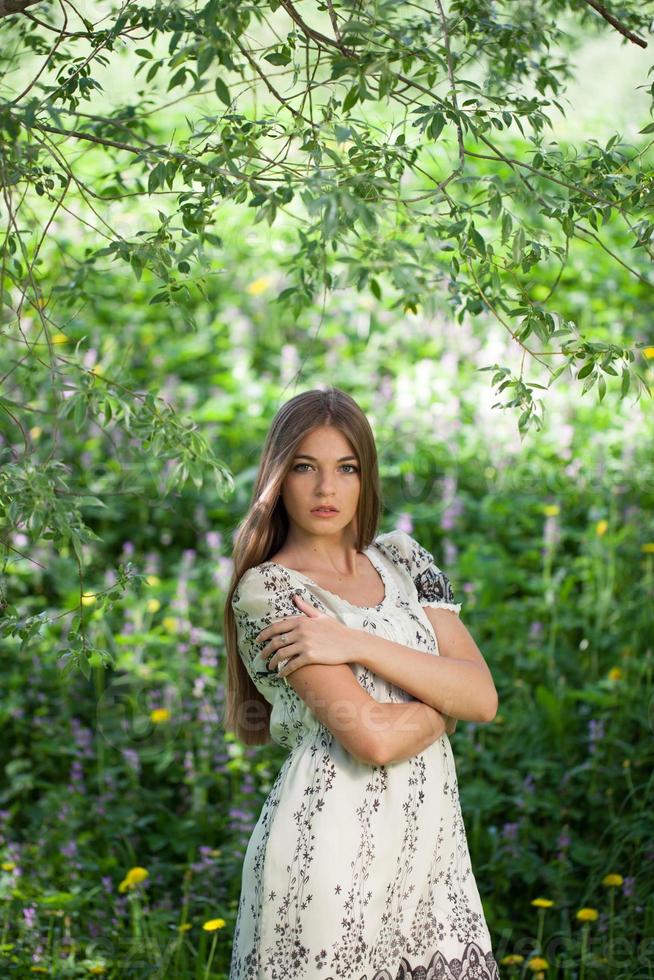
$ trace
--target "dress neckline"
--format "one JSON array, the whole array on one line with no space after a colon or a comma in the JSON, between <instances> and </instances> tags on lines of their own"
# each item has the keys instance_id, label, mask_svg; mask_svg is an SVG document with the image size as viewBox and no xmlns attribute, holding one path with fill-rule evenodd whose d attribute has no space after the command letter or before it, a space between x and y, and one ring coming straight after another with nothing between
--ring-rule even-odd
<instances>
[{"instance_id":1,"label":"dress neckline","mask_svg":"<svg viewBox=\"0 0 654 980\"><path fill-rule=\"evenodd\" d=\"M391 585L390 580L387 576L374 544L372 544L363 549L361 553L367 556L373 566L377 571L383 583L385 592L383 598L377 605L369 606L362 606L354 603L320 585L303 573L273 561L268 561L263 564L276 566L302 579L309 584L350 607L364 612L381 610L390 599Z\"/></svg>"}]
</instances>

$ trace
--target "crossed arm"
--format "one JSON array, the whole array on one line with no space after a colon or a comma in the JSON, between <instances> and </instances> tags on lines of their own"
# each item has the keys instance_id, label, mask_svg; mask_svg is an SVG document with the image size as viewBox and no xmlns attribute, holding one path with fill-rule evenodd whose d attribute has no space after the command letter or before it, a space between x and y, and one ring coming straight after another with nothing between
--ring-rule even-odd
<instances>
[{"instance_id":1,"label":"crossed arm","mask_svg":"<svg viewBox=\"0 0 654 980\"><path fill-rule=\"evenodd\" d=\"M492 721L498 709L498 697L491 673L476 643L467 629L453 611L426 606L425 610L436 635L440 656L425 653L362 630L352 630L352 660L371 670L379 676L441 712L450 719L460 719L483 723Z\"/></svg>"},{"instance_id":2,"label":"crossed arm","mask_svg":"<svg viewBox=\"0 0 654 980\"><path fill-rule=\"evenodd\" d=\"M451 610L424 607L438 640L440 656L422 652L364 631L347 628L348 661L362 664L417 699L407 703L378 703L362 688L346 661L331 665L311 662L288 673L287 682L355 758L368 764L383 765L409 758L425 749L445 732L451 734L456 726L456 718L483 722L492 720L497 710L497 696L490 672L470 633ZM278 649L268 664L271 670L283 656L283 650ZM277 623L261 632L266 638L280 631Z\"/></svg>"}]
</instances>

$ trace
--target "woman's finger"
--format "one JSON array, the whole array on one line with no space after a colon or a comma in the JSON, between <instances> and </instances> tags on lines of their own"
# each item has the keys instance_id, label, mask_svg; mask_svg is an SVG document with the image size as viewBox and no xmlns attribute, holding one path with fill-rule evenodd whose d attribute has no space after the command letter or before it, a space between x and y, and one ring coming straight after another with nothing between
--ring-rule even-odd
<instances>
[{"instance_id":1,"label":"woman's finger","mask_svg":"<svg viewBox=\"0 0 654 980\"><path fill-rule=\"evenodd\" d=\"M302 611L314 618L322 614L317 610L306 600L301 596L297 594L293 594L293 599Z\"/></svg>"}]
</instances>

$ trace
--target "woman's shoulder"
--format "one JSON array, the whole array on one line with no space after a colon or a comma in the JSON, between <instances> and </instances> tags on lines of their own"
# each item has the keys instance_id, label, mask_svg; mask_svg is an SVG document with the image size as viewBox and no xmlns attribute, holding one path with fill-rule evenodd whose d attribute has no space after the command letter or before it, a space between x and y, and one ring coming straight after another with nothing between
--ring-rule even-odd
<instances>
[{"instance_id":1,"label":"woman's shoulder","mask_svg":"<svg viewBox=\"0 0 654 980\"><path fill-rule=\"evenodd\" d=\"M418 543L404 530L398 528L379 534L375 539L375 545L382 550L388 552L391 557L400 557L406 560L410 559L412 552L415 547L419 547Z\"/></svg>"},{"instance_id":2,"label":"woman's shoulder","mask_svg":"<svg viewBox=\"0 0 654 980\"><path fill-rule=\"evenodd\" d=\"M287 596L292 592L300 593L305 591L303 584L298 582L294 577L292 571L276 563L269 559L244 571L238 580L232 598L232 606L249 605L253 602L259 604L264 603L272 604L282 596Z\"/></svg>"},{"instance_id":3,"label":"woman's shoulder","mask_svg":"<svg viewBox=\"0 0 654 980\"><path fill-rule=\"evenodd\" d=\"M389 531L380 533L375 539L375 543L379 543L385 545L392 545L402 547L413 540L408 533L401 529L396 528Z\"/></svg>"},{"instance_id":4,"label":"woman's shoulder","mask_svg":"<svg viewBox=\"0 0 654 980\"><path fill-rule=\"evenodd\" d=\"M430 566L437 567L434 555L415 538L403 530L397 528L377 536L375 543L380 550L399 567L407 572L414 578Z\"/></svg>"},{"instance_id":5,"label":"woman's shoulder","mask_svg":"<svg viewBox=\"0 0 654 980\"><path fill-rule=\"evenodd\" d=\"M281 569L266 561L257 565L249 567L242 573L237 582L234 593L234 600L237 604L240 600L246 600L252 597L264 595L278 584L278 580Z\"/></svg>"}]
</instances>

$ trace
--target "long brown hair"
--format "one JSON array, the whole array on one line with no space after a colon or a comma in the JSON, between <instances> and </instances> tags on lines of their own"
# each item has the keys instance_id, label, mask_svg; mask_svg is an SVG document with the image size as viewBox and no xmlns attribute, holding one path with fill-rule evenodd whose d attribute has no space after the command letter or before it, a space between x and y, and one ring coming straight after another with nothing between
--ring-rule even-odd
<instances>
[{"instance_id":1,"label":"long brown hair","mask_svg":"<svg viewBox=\"0 0 654 980\"><path fill-rule=\"evenodd\" d=\"M282 485L303 438L316 428L325 425L335 426L348 439L359 459L361 486L356 518L357 537L356 548L360 551L369 546L377 534L381 505L377 452L373 432L366 416L353 398L337 387L302 392L283 404L273 419L265 441L248 511L239 525L232 556L233 572L224 606L224 633L227 658L225 728L235 733L241 742L249 745L266 744L271 741L269 727L271 707L253 683L238 652L236 627L232 599L240 579L247 570L267 560L279 551L287 537L289 526L288 515L280 495Z\"/></svg>"}]
</instances>

